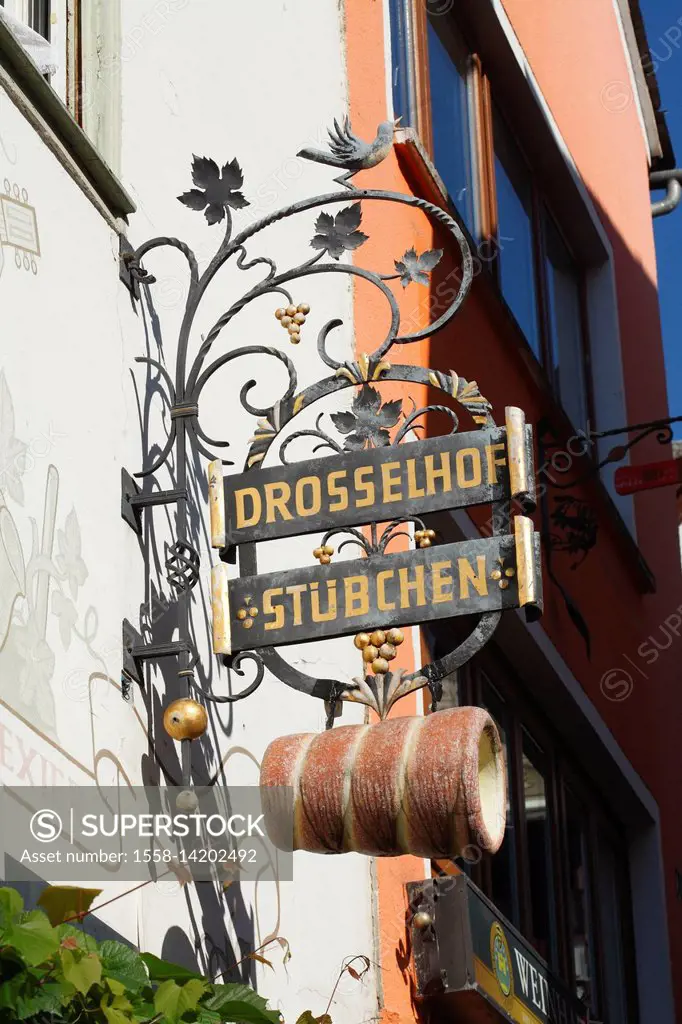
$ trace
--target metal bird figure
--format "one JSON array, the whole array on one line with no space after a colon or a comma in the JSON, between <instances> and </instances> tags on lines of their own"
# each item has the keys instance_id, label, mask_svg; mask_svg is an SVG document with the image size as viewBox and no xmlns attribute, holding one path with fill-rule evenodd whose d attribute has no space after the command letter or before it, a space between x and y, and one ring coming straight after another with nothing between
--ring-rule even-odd
<instances>
[{"instance_id":1,"label":"metal bird figure","mask_svg":"<svg viewBox=\"0 0 682 1024\"><path fill-rule=\"evenodd\" d=\"M354 187L348 180L359 171L374 167L386 158L392 149L395 130L400 120L383 122L379 125L376 137L371 143L366 143L353 133L349 118L345 116L342 126L334 119L334 130L329 130L330 144L329 152L310 147L301 149L297 155L306 159L334 167L344 168L348 171L334 180L350 190Z\"/></svg>"}]
</instances>

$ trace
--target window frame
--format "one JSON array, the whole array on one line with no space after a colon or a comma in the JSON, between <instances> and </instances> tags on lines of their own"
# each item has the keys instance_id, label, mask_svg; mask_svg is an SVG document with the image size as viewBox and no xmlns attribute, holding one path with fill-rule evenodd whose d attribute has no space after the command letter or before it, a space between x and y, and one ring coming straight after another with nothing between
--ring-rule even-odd
<instances>
[{"instance_id":1,"label":"window frame","mask_svg":"<svg viewBox=\"0 0 682 1024\"><path fill-rule=\"evenodd\" d=\"M528 170L532 204L531 229L533 241L533 274L537 312L539 358L502 294L500 275L501 259L493 258L480 261L487 269L505 306L539 367L547 390L575 429L584 430L596 422L587 298L588 263L577 255L553 210L553 203L527 155L501 98L496 96L495 103L513 143L518 149ZM587 419L585 423L573 423L552 378L552 343L548 306L548 286L545 262L547 256L542 213L545 207L552 218L578 269L580 351L576 353L582 365L584 385L582 399ZM499 220L495 175L494 120L492 90L483 59L463 28L451 15L439 15L452 21L454 32L463 42L469 55L467 83L470 128L469 143L472 151L471 172L474 189L475 232L474 243L498 255L499 239ZM407 81L408 105L405 114L416 132L435 168L440 170L434 160L433 129L431 114L428 45L427 38L428 6L416 0L391 0L391 27L399 20L403 27L399 40L391 39L394 74L397 60L403 60Z\"/></svg>"},{"instance_id":2,"label":"window frame","mask_svg":"<svg viewBox=\"0 0 682 1024\"><path fill-rule=\"evenodd\" d=\"M518 887L518 916L510 920L529 941L532 934L529 867L522 767L522 741L524 731L541 751L545 774L550 831L551 874L548 881L553 893L553 925L556 935L556 962L548 958L550 968L574 992L575 986L571 941L568 918L568 855L565 841L567 822L564 792L567 787L585 810L585 834L588 895L588 923L591 948L590 981L594 986L601 1019L616 1024L607 1017L609 997L603 959L604 945L601 902L599 898L599 863L601 838L605 836L613 850L627 850L625 830L612 817L605 802L585 778L579 765L562 746L550 723L526 692L499 650L487 648L459 671L450 684L455 687L459 706L487 707L484 689L492 690L493 703L500 701L504 709L508 752L512 762L507 766L514 825L513 834L507 833L505 842L513 842L517 878L511 883ZM634 959L634 927L628 858L620 856L616 861L614 884L620 909L618 924L621 936L623 990L621 994L627 1009L627 1024L637 1024L638 1012ZM484 855L479 859L471 858L468 863L441 861L433 862L436 873L454 873L463 869L488 898L495 902L491 884L492 855Z\"/></svg>"}]
</instances>

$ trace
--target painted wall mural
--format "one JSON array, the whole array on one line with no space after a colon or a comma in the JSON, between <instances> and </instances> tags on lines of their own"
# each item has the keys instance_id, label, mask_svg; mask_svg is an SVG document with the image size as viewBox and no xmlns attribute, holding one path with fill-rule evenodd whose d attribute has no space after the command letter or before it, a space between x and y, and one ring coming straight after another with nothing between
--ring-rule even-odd
<instances>
[{"instance_id":1,"label":"painted wall mural","mask_svg":"<svg viewBox=\"0 0 682 1024\"><path fill-rule=\"evenodd\" d=\"M26 508L22 477L39 463L40 454L48 457L55 437L44 435L28 444L16 436L14 406L5 375L0 371L0 696L13 709L50 736L55 736L55 700L52 686L55 669L55 653L47 638L48 617L56 619L61 644L66 651L75 636L88 646L93 638L95 610L89 607L82 615L77 606L80 590L89 575L81 553L80 528L75 508L60 517L58 508L59 475L55 466L49 463L45 472L44 503L39 519ZM30 530L30 547L21 538L20 527Z\"/></svg>"},{"instance_id":2,"label":"painted wall mural","mask_svg":"<svg viewBox=\"0 0 682 1024\"><path fill-rule=\"evenodd\" d=\"M40 254L40 245L36 210L28 201L28 191L6 177L3 182L4 195L0 196L0 275L4 267L4 248L13 248L15 267L37 274Z\"/></svg>"}]
</instances>

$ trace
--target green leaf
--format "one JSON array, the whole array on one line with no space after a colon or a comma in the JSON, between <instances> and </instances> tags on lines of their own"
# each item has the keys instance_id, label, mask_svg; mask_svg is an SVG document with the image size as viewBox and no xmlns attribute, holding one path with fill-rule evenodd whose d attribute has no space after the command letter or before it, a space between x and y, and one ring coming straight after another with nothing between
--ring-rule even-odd
<instances>
[{"instance_id":1,"label":"green leaf","mask_svg":"<svg viewBox=\"0 0 682 1024\"><path fill-rule=\"evenodd\" d=\"M301 1014L296 1023L297 1024L332 1024L332 1019L330 1015L326 1013L316 1017L313 1014L311 1010L306 1010Z\"/></svg>"},{"instance_id":2,"label":"green leaf","mask_svg":"<svg viewBox=\"0 0 682 1024\"><path fill-rule=\"evenodd\" d=\"M133 1018L128 1014L120 1011L115 1007L103 1005L101 1003L100 1008L108 1024L131 1024Z\"/></svg>"},{"instance_id":3,"label":"green leaf","mask_svg":"<svg viewBox=\"0 0 682 1024\"><path fill-rule=\"evenodd\" d=\"M40 910L36 910L20 915L19 921L6 930L4 937L4 943L15 948L29 966L36 966L54 954L59 946L59 939L56 930L52 928L46 916Z\"/></svg>"},{"instance_id":4,"label":"green leaf","mask_svg":"<svg viewBox=\"0 0 682 1024\"><path fill-rule=\"evenodd\" d=\"M101 958L103 974L107 979L114 979L122 983L130 993L136 993L149 984L149 979L145 965L139 954L122 943L108 939L99 946L99 953Z\"/></svg>"},{"instance_id":5,"label":"green leaf","mask_svg":"<svg viewBox=\"0 0 682 1024\"><path fill-rule=\"evenodd\" d=\"M80 928L65 923L58 926L57 933L62 947L74 949L74 946L87 952L98 952L98 943L93 937L85 932Z\"/></svg>"},{"instance_id":6,"label":"green leaf","mask_svg":"<svg viewBox=\"0 0 682 1024\"><path fill-rule=\"evenodd\" d=\"M23 909L24 905L21 895L14 889L7 887L2 887L0 890L0 929L6 929L11 923L13 918L19 915Z\"/></svg>"},{"instance_id":7,"label":"green leaf","mask_svg":"<svg viewBox=\"0 0 682 1024\"><path fill-rule=\"evenodd\" d=\"M157 990L154 996L154 1005L157 1013L162 1012L170 1024L176 1024L187 1011L196 1011L200 999L205 994L207 987L207 982L202 979L195 978L186 982L183 986L179 986L174 980L165 981Z\"/></svg>"},{"instance_id":8,"label":"green leaf","mask_svg":"<svg viewBox=\"0 0 682 1024\"><path fill-rule=\"evenodd\" d=\"M0 1017L4 1016L1 1012L6 1009L12 1012L11 1021L21 1021L35 1016L40 1013L58 1013L62 1006L62 991L58 982L48 982L43 985L38 984L38 979L32 977L27 974L22 974L0 985Z\"/></svg>"},{"instance_id":9,"label":"green leaf","mask_svg":"<svg viewBox=\"0 0 682 1024\"><path fill-rule=\"evenodd\" d=\"M213 985L214 994L203 1003L207 1009L215 1011L221 1014L221 1020L238 1024L279 1024L281 1016L278 1010L268 1010L266 1000L260 996L249 986L240 984Z\"/></svg>"},{"instance_id":10,"label":"green leaf","mask_svg":"<svg viewBox=\"0 0 682 1024\"><path fill-rule=\"evenodd\" d=\"M95 898L101 893L102 889L92 889L69 886L50 886L43 891L38 900L38 905L42 907L47 914L51 924L55 926L61 924L69 918L74 918L88 911Z\"/></svg>"},{"instance_id":11,"label":"green leaf","mask_svg":"<svg viewBox=\"0 0 682 1024\"><path fill-rule=\"evenodd\" d=\"M178 965L164 961L153 955L148 953L142 953L140 957L147 968L151 980L160 982L168 980L183 981L194 979L203 979L199 973L188 970Z\"/></svg>"},{"instance_id":12,"label":"green leaf","mask_svg":"<svg viewBox=\"0 0 682 1024\"><path fill-rule=\"evenodd\" d=\"M197 1013L196 1024L222 1024L223 1019L220 1014L209 1010L201 1005L197 1008Z\"/></svg>"},{"instance_id":13,"label":"green leaf","mask_svg":"<svg viewBox=\"0 0 682 1024\"><path fill-rule=\"evenodd\" d=\"M83 954L79 951L75 953L68 950L62 950L61 957L64 976L83 996L87 994L93 985L100 983L102 975L102 964L98 955L94 953Z\"/></svg>"}]
</instances>

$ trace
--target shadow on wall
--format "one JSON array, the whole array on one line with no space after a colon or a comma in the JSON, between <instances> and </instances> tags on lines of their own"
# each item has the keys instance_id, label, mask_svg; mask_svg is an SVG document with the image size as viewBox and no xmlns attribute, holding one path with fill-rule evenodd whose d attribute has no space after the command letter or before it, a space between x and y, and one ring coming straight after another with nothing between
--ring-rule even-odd
<instances>
[{"instance_id":1,"label":"shadow on wall","mask_svg":"<svg viewBox=\"0 0 682 1024\"><path fill-rule=\"evenodd\" d=\"M211 882L193 882L200 909L200 917L194 911L187 886L184 891L191 925L191 939L178 926L170 926L163 942L163 957L214 978L224 973L224 979L254 983L254 961L247 960L232 972L231 968L254 948L255 930L251 913L244 900L238 880L221 891ZM195 650L211 650L211 614L201 587L183 589L170 583L169 544L160 540L154 517L165 516L165 534L177 537L174 504L143 512L140 550L144 563L147 590L139 609L140 628L145 645L171 643L183 621L181 601L189 604L190 638ZM178 754L179 746L164 732L163 710L171 701L188 696L187 678L178 676L181 666L177 657L168 657L147 664L143 692L149 723L150 746L140 765L144 784L182 785L182 766ZM208 703L209 727L200 740L191 742L191 779L193 785L227 785L220 757L221 742L232 734L233 717L230 705ZM167 397L161 374L147 361L145 375L141 381L130 371L137 402L143 459L142 472L150 470L163 452L163 445L155 442L158 428L152 424L152 408L159 396L167 408ZM196 551L210 551L210 543L199 510L208 504L206 473L197 451L187 454L188 539ZM140 312L144 332L145 356L165 365L162 329L148 285L141 285L141 301L133 307ZM144 481L145 492L178 488L179 482L174 449L164 464ZM210 692L215 676L214 658L200 658L194 668L199 688ZM230 939L225 926L226 917L231 921L240 948ZM219 716L217 708L228 708L228 716ZM165 440L170 437L170 417ZM189 695L197 697L190 684Z\"/></svg>"}]
</instances>

